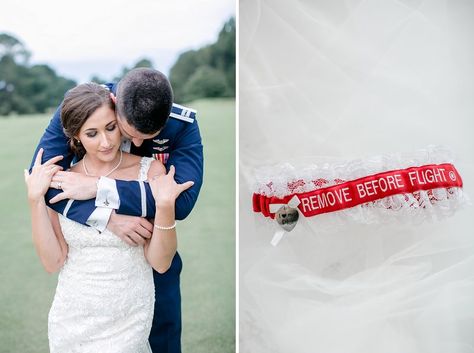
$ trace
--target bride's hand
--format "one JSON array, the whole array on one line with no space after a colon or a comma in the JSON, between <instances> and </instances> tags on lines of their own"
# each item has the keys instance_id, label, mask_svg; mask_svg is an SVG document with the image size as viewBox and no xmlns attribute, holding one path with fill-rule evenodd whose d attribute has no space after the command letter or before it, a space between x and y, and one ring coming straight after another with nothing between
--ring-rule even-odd
<instances>
[{"instance_id":1,"label":"bride's hand","mask_svg":"<svg viewBox=\"0 0 474 353\"><path fill-rule=\"evenodd\" d=\"M28 199L31 201L37 201L42 199L46 193L49 187L52 178L55 173L62 169L62 167L54 164L63 158L63 156L57 156L52 158L43 164L41 164L43 153L42 147L38 152L33 166L31 174L26 169L24 172L25 182L27 186L28 192Z\"/></svg>"},{"instance_id":2,"label":"bride's hand","mask_svg":"<svg viewBox=\"0 0 474 353\"><path fill-rule=\"evenodd\" d=\"M192 186L195 182L189 181L178 185L174 179L175 171L174 166L171 166L168 174L164 174L159 176L154 177L149 183L154 197L156 205L163 206L172 205L174 206L176 198L184 191Z\"/></svg>"}]
</instances>

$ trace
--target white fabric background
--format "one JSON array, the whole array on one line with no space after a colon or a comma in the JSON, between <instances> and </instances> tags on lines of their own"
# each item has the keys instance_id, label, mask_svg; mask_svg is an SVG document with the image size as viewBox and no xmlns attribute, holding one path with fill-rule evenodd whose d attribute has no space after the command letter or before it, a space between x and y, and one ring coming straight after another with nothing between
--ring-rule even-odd
<instances>
[{"instance_id":1,"label":"white fabric background","mask_svg":"<svg viewBox=\"0 0 474 353\"><path fill-rule=\"evenodd\" d=\"M386 153L414 151L432 144L445 145L455 153L455 165L463 178L467 194L474 198L474 2L466 0L353 0L349 1L285 0L240 0L239 24L240 42L240 245L240 352L405 352L474 352L474 207L467 207L448 219L419 225L365 226L342 227L334 234L319 233L312 228L299 226L274 249L269 243L274 231L260 215L253 215L251 204L254 169L262 165L284 162L303 163L308 161L317 162L328 158L347 160Z\"/></svg>"}]
</instances>

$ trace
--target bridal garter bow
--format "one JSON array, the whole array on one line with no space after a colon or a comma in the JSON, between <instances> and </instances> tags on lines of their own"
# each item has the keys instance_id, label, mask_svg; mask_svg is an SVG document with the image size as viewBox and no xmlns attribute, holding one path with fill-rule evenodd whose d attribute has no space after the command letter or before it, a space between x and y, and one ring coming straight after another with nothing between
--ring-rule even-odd
<instances>
[{"instance_id":1,"label":"bridal garter bow","mask_svg":"<svg viewBox=\"0 0 474 353\"><path fill-rule=\"evenodd\" d=\"M411 155L394 154L374 157L364 160L356 160L344 163L328 163L309 165L299 169L287 163L257 170L253 198L253 211L271 219L275 219L281 229L277 230L272 240L272 245L277 245L285 233L291 231L296 225L301 215L308 219L321 215L334 213L360 223L369 223L382 222L386 219L401 215L421 219L450 214L467 200L462 190L463 183L460 175L452 162L451 152L441 147L431 146Z\"/></svg>"}]
</instances>

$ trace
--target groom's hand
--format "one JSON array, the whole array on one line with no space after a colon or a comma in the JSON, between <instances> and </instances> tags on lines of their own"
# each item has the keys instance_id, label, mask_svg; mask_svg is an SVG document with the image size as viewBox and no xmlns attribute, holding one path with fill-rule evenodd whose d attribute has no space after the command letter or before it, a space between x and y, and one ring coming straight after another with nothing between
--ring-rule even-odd
<instances>
[{"instance_id":1,"label":"groom's hand","mask_svg":"<svg viewBox=\"0 0 474 353\"><path fill-rule=\"evenodd\" d=\"M64 199L85 200L95 198L97 193L97 185L98 177L92 177L79 173L67 171L58 171L53 177L50 186L52 188L58 189L63 191L51 199L49 203L55 203Z\"/></svg>"},{"instance_id":2,"label":"groom's hand","mask_svg":"<svg viewBox=\"0 0 474 353\"><path fill-rule=\"evenodd\" d=\"M153 230L153 224L144 218L132 216L117 214L114 210L111 215L108 223L107 228L115 234L121 239L128 244L132 246L144 245L146 240L147 239L151 238Z\"/></svg>"}]
</instances>

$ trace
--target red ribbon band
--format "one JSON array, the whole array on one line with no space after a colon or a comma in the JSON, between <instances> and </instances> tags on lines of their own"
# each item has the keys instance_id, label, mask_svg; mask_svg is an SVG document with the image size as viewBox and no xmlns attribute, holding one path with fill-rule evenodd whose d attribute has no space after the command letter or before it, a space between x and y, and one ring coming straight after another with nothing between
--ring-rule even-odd
<instances>
[{"instance_id":1,"label":"red ribbon band","mask_svg":"<svg viewBox=\"0 0 474 353\"><path fill-rule=\"evenodd\" d=\"M305 217L309 217L321 214L340 210L375 201L389 196L439 188L462 187L463 183L461 177L453 165L447 164L434 164L384 172L331 186L303 193L297 193L288 195L283 198L269 197L259 194L253 194L253 212L261 212L264 216L274 218L274 214L270 213L270 204L286 204L296 195L300 201L298 208Z\"/></svg>"}]
</instances>

